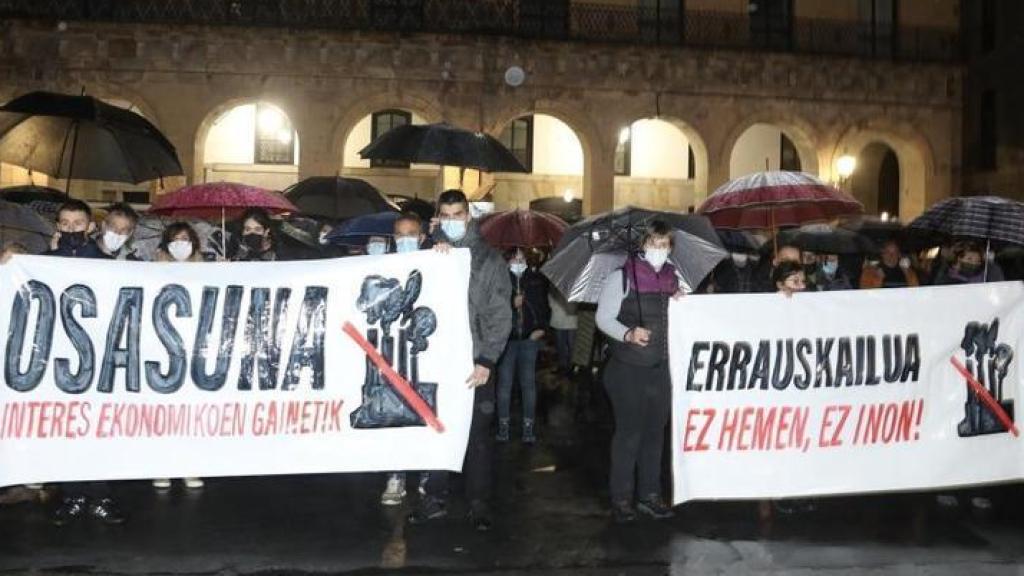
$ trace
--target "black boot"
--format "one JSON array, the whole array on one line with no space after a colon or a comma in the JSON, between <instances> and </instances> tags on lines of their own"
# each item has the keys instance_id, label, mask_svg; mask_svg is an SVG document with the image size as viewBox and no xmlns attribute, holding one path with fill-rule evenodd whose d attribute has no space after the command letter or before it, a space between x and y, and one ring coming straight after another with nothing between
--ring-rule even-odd
<instances>
[{"instance_id":1,"label":"black boot","mask_svg":"<svg viewBox=\"0 0 1024 576\"><path fill-rule=\"evenodd\" d=\"M637 503L637 510L653 519L659 520L671 518L675 515L672 510L662 499L659 494L651 494Z\"/></svg>"},{"instance_id":2,"label":"black boot","mask_svg":"<svg viewBox=\"0 0 1024 576\"><path fill-rule=\"evenodd\" d=\"M58 526L63 526L69 524L79 518L86 512L88 501L85 496L69 496L63 498L62 502L54 511L52 515L52 522Z\"/></svg>"},{"instance_id":3,"label":"black boot","mask_svg":"<svg viewBox=\"0 0 1024 576\"><path fill-rule=\"evenodd\" d=\"M611 510L613 521L620 524L632 522L636 519L636 512L631 501L627 500L619 500L611 502Z\"/></svg>"},{"instance_id":4,"label":"black boot","mask_svg":"<svg viewBox=\"0 0 1024 576\"><path fill-rule=\"evenodd\" d=\"M482 501L477 500L471 502L468 517L475 530L482 532L489 531L492 526L492 521L488 505Z\"/></svg>"},{"instance_id":5,"label":"black boot","mask_svg":"<svg viewBox=\"0 0 1024 576\"><path fill-rule=\"evenodd\" d=\"M448 513L445 501L435 496L423 496L415 511L406 518L410 524L416 525L423 524L446 517Z\"/></svg>"}]
</instances>

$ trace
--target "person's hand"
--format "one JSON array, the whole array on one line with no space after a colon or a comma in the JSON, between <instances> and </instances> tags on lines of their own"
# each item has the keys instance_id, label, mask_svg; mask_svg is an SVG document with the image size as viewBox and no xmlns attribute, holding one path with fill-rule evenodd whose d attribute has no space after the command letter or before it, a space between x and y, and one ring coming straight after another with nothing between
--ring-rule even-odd
<instances>
[{"instance_id":1,"label":"person's hand","mask_svg":"<svg viewBox=\"0 0 1024 576\"><path fill-rule=\"evenodd\" d=\"M647 329L642 327L634 327L627 332L626 337L626 342L642 347L648 346L651 332Z\"/></svg>"},{"instance_id":2,"label":"person's hand","mask_svg":"<svg viewBox=\"0 0 1024 576\"><path fill-rule=\"evenodd\" d=\"M433 246L433 250L438 253L445 254L450 253L451 249L451 244L444 242L438 242Z\"/></svg>"},{"instance_id":3,"label":"person's hand","mask_svg":"<svg viewBox=\"0 0 1024 576\"><path fill-rule=\"evenodd\" d=\"M672 298L675 300L679 300L685 297L686 295L685 291L681 289L679 289L673 294ZM713 293L713 287L709 289L709 293Z\"/></svg>"},{"instance_id":4,"label":"person's hand","mask_svg":"<svg viewBox=\"0 0 1024 576\"><path fill-rule=\"evenodd\" d=\"M435 216L430 219L429 223L428 232L432 235L437 229L440 223L439 218Z\"/></svg>"},{"instance_id":5,"label":"person's hand","mask_svg":"<svg viewBox=\"0 0 1024 576\"><path fill-rule=\"evenodd\" d=\"M524 296L521 294L516 294L513 301L513 306L518 309L523 307L524 303Z\"/></svg>"},{"instance_id":6,"label":"person's hand","mask_svg":"<svg viewBox=\"0 0 1024 576\"><path fill-rule=\"evenodd\" d=\"M535 330L530 334L529 339L532 340L536 341L542 339L544 335L544 330L538 329L539 330Z\"/></svg>"},{"instance_id":7,"label":"person's hand","mask_svg":"<svg viewBox=\"0 0 1024 576\"><path fill-rule=\"evenodd\" d=\"M59 231L56 231L51 237L49 245L51 250L56 250L58 247L61 234Z\"/></svg>"},{"instance_id":8,"label":"person's hand","mask_svg":"<svg viewBox=\"0 0 1024 576\"><path fill-rule=\"evenodd\" d=\"M485 385L489 378L491 370L483 365L476 364L472 373L466 381L470 388L476 388Z\"/></svg>"}]
</instances>

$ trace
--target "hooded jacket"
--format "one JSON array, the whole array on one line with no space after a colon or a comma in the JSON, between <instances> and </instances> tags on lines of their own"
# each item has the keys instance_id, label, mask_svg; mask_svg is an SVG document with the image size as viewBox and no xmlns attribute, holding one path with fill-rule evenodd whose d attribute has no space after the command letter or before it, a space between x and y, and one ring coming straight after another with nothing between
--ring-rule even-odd
<instances>
[{"instance_id":1,"label":"hooded jacket","mask_svg":"<svg viewBox=\"0 0 1024 576\"><path fill-rule=\"evenodd\" d=\"M454 248L470 248L472 264L468 291L469 315L473 344L474 363L493 370L504 349L513 327L513 315L511 307L512 289L506 262L499 253L485 242L475 221L469 221L465 235L458 242L448 240Z\"/></svg>"}]
</instances>

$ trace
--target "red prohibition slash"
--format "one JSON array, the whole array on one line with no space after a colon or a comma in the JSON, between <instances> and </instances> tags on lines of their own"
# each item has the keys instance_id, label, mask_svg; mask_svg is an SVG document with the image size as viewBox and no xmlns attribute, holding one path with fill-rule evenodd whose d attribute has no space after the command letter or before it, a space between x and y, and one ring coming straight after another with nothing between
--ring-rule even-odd
<instances>
[{"instance_id":1,"label":"red prohibition slash","mask_svg":"<svg viewBox=\"0 0 1024 576\"><path fill-rule=\"evenodd\" d=\"M425 422L439 433L443 433L445 429L443 424L439 421L433 411L412 387L405 378L398 374L380 354L359 332L349 321L343 323L343 331L359 345L370 359L387 379L392 386L405 400L410 406Z\"/></svg>"},{"instance_id":2,"label":"red prohibition slash","mask_svg":"<svg viewBox=\"0 0 1024 576\"><path fill-rule=\"evenodd\" d=\"M1003 409L992 397L986 388L980 384L959 360L955 357L951 357L950 361L955 368L967 381L972 389L987 407L997 418L1015 437L1019 437L1019 432L1016 426Z\"/></svg>"}]
</instances>

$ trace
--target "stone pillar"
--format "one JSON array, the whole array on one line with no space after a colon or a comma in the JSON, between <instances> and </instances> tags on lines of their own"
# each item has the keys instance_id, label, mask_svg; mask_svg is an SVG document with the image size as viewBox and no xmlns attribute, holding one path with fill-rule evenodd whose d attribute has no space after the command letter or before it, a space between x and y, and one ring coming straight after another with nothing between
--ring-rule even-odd
<instances>
[{"instance_id":1,"label":"stone pillar","mask_svg":"<svg viewBox=\"0 0 1024 576\"><path fill-rule=\"evenodd\" d=\"M583 214L587 216L609 211L614 209L614 155L602 152L592 153L585 161L583 183Z\"/></svg>"}]
</instances>

